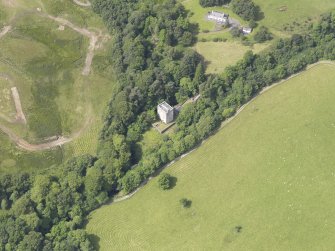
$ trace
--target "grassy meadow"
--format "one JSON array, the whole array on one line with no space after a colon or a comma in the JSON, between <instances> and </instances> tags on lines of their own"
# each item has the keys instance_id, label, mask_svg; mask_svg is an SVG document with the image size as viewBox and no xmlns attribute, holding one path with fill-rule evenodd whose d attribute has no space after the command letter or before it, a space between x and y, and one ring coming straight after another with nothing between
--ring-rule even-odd
<instances>
[{"instance_id":1,"label":"grassy meadow","mask_svg":"<svg viewBox=\"0 0 335 251\"><path fill-rule=\"evenodd\" d=\"M322 14L328 11L335 9L335 1L331 0L302 0L298 1L284 0L254 0L255 3L261 7L261 9L264 13L264 18L261 22L261 24L273 29L285 32L284 27L285 25L290 24L294 22L303 24L305 22L309 19L314 19L318 17Z\"/></svg>"},{"instance_id":2,"label":"grassy meadow","mask_svg":"<svg viewBox=\"0 0 335 251\"><path fill-rule=\"evenodd\" d=\"M205 61L207 64L207 73L222 73L227 66L233 65L239 61L244 55L248 50L252 50L255 54L259 52L266 48L269 44L268 43L264 44L256 44L252 46L244 46L240 43L236 41L235 42L198 42L195 46L195 50L204 57Z\"/></svg>"},{"instance_id":3,"label":"grassy meadow","mask_svg":"<svg viewBox=\"0 0 335 251\"><path fill-rule=\"evenodd\" d=\"M100 30L107 34L102 22L98 16L94 14L90 8L83 8L70 1L36 0L32 1L14 0L8 1L2 0L0 4L0 19L1 25L12 25L11 31L0 39L0 108L0 123L10 128L18 135L31 143L37 143L44 142L46 138L57 135L62 135L67 137L76 136L75 140L64 147L39 153L29 153L18 149L4 134L0 132L0 174L26 170L37 170L57 164L72 156L87 153L95 154L98 141L98 135L102 125L103 112L111 95L114 80L113 73L108 60L108 41L102 48L97 51L93 61L91 73L89 76L81 76L89 44L89 39L71 29L45 17L39 15L37 8L41 8L41 12L66 19L79 27L96 31ZM10 94L10 89L13 85L18 88L24 112L27 118L28 123L26 127L21 125L8 123L5 118L13 119L15 115L14 103ZM21 156L25 156L25 161L21 161ZM7 76L7 81L3 76Z\"/></svg>"},{"instance_id":4,"label":"grassy meadow","mask_svg":"<svg viewBox=\"0 0 335 251\"><path fill-rule=\"evenodd\" d=\"M232 121L193 152L165 170L177 179L176 186L170 190L163 191L158 188L157 177L153 179L129 200L104 206L92 213L86 229L91 234L100 250L287 250L333 250L335 246L333 239L335 233L333 209L335 205L332 199L335 188L334 154L335 146L335 109L332 104L335 96L335 65L323 64L314 67L257 97ZM182 197L192 201L190 208L182 208L179 201Z\"/></svg>"}]
</instances>

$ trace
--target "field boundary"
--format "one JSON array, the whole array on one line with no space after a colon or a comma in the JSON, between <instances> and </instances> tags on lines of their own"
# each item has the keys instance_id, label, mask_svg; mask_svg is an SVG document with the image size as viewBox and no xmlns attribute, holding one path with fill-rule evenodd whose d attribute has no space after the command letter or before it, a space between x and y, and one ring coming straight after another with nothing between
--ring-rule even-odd
<instances>
[{"instance_id":1,"label":"field boundary","mask_svg":"<svg viewBox=\"0 0 335 251\"><path fill-rule=\"evenodd\" d=\"M131 198L145 186L150 180L156 176L166 168L185 157L197 149L201 146L218 132L225 127L230 123L248 106L255 101L258 97L272 89L282 84L303 74L309 70L317 66L325 64L331 65L335 66L335 62L323 60L313 64L307 66L306 69L289 77L271 85L264 88L259 94L254 96L251 100L239 108L232 117L224 121L219 128L215 131L207 138L202 141L195 147L189 151L173 160L160 168L154 174L144 181L141 184L137 189L129 194L122 196L117 196L117 194L113 200L105 204L109 205L113 203L117 203Z\"/></svg>"}]
</instances>

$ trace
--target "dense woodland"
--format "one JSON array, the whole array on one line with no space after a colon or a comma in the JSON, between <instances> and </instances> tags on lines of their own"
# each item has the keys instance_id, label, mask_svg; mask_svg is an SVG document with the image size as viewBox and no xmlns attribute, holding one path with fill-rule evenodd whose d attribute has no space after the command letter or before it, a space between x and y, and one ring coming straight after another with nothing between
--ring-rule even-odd
<instances>
[{"instance_id":1,"label":"dense woodland","mask_svg":"<svg viewBox=\"0 0 335 251\"><path fill-rule=\"evenodd\" d=\"M126 193L133 191L146 179L165 164L196 146L218 128L223 121L234 114L238 108L260 92L263 88L302 70L309 64L314 63L321 59L335 59L335 14L325 14L308 34L294 35L289 39L280 39L266 51L258 55L248 52L240 62L227 68L221 75L205 75L201 56L188 47L196 41L197 27L188 22L188 14L183 7L174 0L167 0L156 4L151 1L121 0L93 0L93 8L103 19L113 35L113 47L110 53L110 62L114 67L119 81L117 90L111 98L105 118L105 124L100 136L100 145L97 156L83 156L74 158L61 166L50 174L42 174L31 176L27 174L2 176L0 182L1 213L0 218L0 250L93 250L91 239L83 229L85 218L89 212L100 206L121 190ZM159 101L166 100L174 105L197 93L201 93L201 97L196 103L185 106L178 116L175 133L164 136L159 146L145 151L141 156L135 154L137 144L156 118L155 107Z\"/></svg>"}]
</instances>

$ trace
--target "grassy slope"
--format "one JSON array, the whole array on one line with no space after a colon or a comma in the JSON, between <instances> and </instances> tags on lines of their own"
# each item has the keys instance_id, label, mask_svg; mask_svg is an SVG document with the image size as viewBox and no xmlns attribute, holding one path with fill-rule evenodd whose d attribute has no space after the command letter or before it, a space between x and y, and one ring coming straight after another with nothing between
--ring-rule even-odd
<instances>
[{"instance_id":1,"label":"grassy slope","mask_svg":"<svg viewBox=\"0 0 335 251\"><path fill-rule=\"evenodd\" d=\"M101 250L263 250L331 250L335 248L333 237L335 233L333 208L334 208L333 192L335 188L334 156L335 144L335 109L333 103L335 92L333 81L335 75L334 66L322 65L311 69L258 97L240 114L229 124L192 153L166 170L178 179L176 187L169 191L160 191L157 186L157 179L153 179L138 193L132 199L100 208L93 213L86 229L99 237ZM178 202L183 196L193 201L190 209L182 209ZM242 232L236 233L235 226L242 226Z\"/></svg>"},{"instance_id":2,"label":"grassy slope","mask_svg":"<svg viewBox=\"0 0 335 251\"><path fill-rule=\"evenodd\" d=\"M281 30L283 24L287 23L291 23L294 21L298 22L307 18L316 18L321 14L335 8L335 1L331 0L298 0L294 1L290 0L254 0L254 2L260 6L266 17L260 22L269 27ZM278 10L283 6L287 6L287 11L282 12Z\"/></svg>"},{"instance_id":3,"label":"grassy slope","mask_svg":"<svg viewBox=\"0 0 335 251\"><path fill-rule=\"evenodd\" d=\"M60 149L34 154L18 150L2 133L0 137L0 174L19 171L31 171L46 168L53 164L58 164L69 157L80 154L96 152L98 135L102 125L102 113L111 95L114 80L112 71L107 60L108 54L107 48L100 50L94 59L92 73L87 77L80 76L88 45L88 39L68 28L63 31L57 30L58 24L45 18L38 17L33 11L38 7L48 13L68 19L80 27L100 28L107 34L99 17L93 14L90 9L77 6L71 1L52 1L48 0L38 1L29 1L15 0L13 6L4 6L0 1L0 8L7 13L3 19L13 26L14 30L0 40L0 68L0 72L10 75L13 79L12 83L0 79L1 91L7 92L12 85L18 86L24 110L28 119L29 131L22 126L9 124L1 120L1 122L12 128L18 134L28 139L32 142L39 141L37 133L47 136L55 135L61 130L63 135L70 135L74 132L81 129L87 120L87 116L90 116L90 122L83 132L80 138ZM2 97L0 101L0 106L7 107L0 112L12 115L11 103ZM42 109L35 109L38 107L45 107ZM48 112L42 111L49 108ZM31 95L34 90L35 96ZM47 95L47 99L42 98Z\"/></svg>"},{"instance_id":4,"label":"grassy slope","mask_svg":"<svg viewBox=\"0 0 335 251\"><path fill-rule=\"evenodd\" d=\"M227 66L233 65L242 58L247 51L252 50L255 54L261 51L269 45L267 44L256 44L252 47L244 46L238 42L198 42L195 46L195 50L199 53L204 56L205 60L208 65L207 70L208 73L222 73Z\"/></svg>"}]
</instances>

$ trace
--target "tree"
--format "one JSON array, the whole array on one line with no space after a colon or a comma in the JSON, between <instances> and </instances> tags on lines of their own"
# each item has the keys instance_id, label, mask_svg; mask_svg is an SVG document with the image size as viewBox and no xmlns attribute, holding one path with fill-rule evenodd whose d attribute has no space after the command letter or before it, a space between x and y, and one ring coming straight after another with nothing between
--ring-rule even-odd
<instances>
[{"instance_id":1,"label":"tree","mask_svg":"<svg viewBox=\"0 0 335 251\"><path fill-rule=\"evenodd\" d=\"M167 190L171 188L172 184L172 176L170 174L166 173L162 173L159 177L158 182L159 188L163 190Z\"/></svg>"},{"instance_id":2,"label":"tree","mask_svg":"<svg viewBox=\"0 0 335 251\"><path fill-rule=\"evenodd\" d=\"M199 0L199 2L202 7L206 7L219 6L226 4L230 2L230 0Z\"/></svg>"},{"instance_id":3,"label":"tree","mask_svg":"<svg viewBox=\"0 0 335 251\"><path fill-rule=\"evenodd\" d=\"M260 11L259 7L254 4L252 0L232 0L232 2L231 3L233 12L242 17L245 21L257 20L257 19L259 15Z\"/></svg>"},{"instance_id":4,"label":"tree","mask_svg":"<svg viewBox=\"0 0 335 251\"><path fill-rule=\"evenodd\" d=\"M254 36L254 40L258 43L262 43L266 41L271 40L273 38L272 34L268 29L267 27L263 26L261 26L258 31Z\"/></svg>"},{"instance_id":5,"label":"tree","mask_svg":"<svg viewBox=\"0 0 335 251\"><path fill-rule=\"evenodd\" d=\"M239 28L235 27L233 27L230 31L231 35L234 37L240 37L242 34L241 30Z\"/></svg>"},{"instance_id":6,"label":"tree","mask_svg":"<svg viewBox=\"0 0 335 251\"><path fill-rule=\"evenodd\" d=\"M179 202L182 206L184 208L189 208L191 206L192 202L191 200L184 198L182 198Z\"/></svg>"},{"instance_id":7,"label":"tree","mask_svg":"<svg viewBox=\"0 0 335 251\"><path fill-rule=\"evenodd\" d=\"M1 209L4 210L8 209L8 200L5 198L1 200Z\"/></svg>"},{"instance_id":8,"label":"tree","mask_svg":"<svg viewBox=\"0 0 335 251\"><path fill-rule=\"evenodd\" d=\"M38 251L42 250L43 245L43 241L44 239L41 233L35 232L36 231L32 231L25 235L23 239L19 244L17 250L18 251Z\"/></svg>"}]
</instances>

